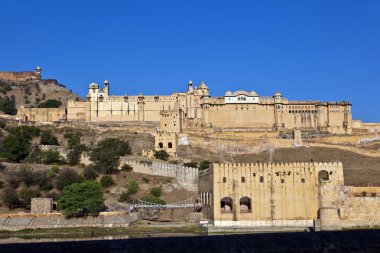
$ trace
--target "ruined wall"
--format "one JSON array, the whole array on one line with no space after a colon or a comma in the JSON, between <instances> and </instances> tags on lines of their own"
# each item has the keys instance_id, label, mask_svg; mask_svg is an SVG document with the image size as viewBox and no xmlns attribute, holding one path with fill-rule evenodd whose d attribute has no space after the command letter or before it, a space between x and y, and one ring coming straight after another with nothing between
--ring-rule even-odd
<instances>
[{"instance_id":1,"label":"ruined wall","mask_svg":"<svg viewBox=\"0 0 380 253\"><path fill-rule=\"evenodd\" d=\"M75 218L67 219L60 213L55 213L45 214L41 213L29 214L25 213L21 214L10 214L0 215L0 225L3 230L8 230L15 231L25 229L50 228L63 228L86 227L128 227L133 222L138 220L137 214L135 213L128 214L124 213L101 212L97 217L88 216L87 218Z\"/></svg>"},{"instance_id":2,"label":"ruined wall","mask_svg":"<svg viewBox=\"0 0 380 253\"><path fill-rule=\"evenodd\" d=\"M24 72L0 72L0 79L6 80L9 81L24 81L33 80L37 80L41 79L41 75L33 71L26 71Z\"/></svg>"},{"instance_id":3,"label":"ruined wall","mask_svg":"<svg viewBox=\"0 0 380 253\"><path fill-rule=\"evenodd\" d=\"M178 184L185 189L191 191L198 191L198 169L194 168L187 167L180 165L166 163L160 162L147 162L135 160L130 160L127 158L121 158L121 165L125 163L129 164L133 167L133 171L138 173L168 177L175 178Z\"/></svg>"},{"instance_id":4,"label":"ruined wall","mask_svg":"<svg viewBox=\"0 0 380 253\"><path fill-rule=\"evenodd\" d=\"M53 199L51 198L32 198L31 201L31 213L52 213L53 209Z\"/></svg>"},{"instance_id":5,"label":"ruined wall","mask_svg":"<svg viewBox=\"0 0 380 253\"><path fill-rule=\"evenodd\" d=\"M66 109L64 108L26 108L22 106L18 109L17 113L17 117L21 119L22 121L26 122L30 121L41 122L49 122L62 121L66 120Z\"/></svg>"},{"instance_id":6,"label":"ruined wall","mask_svg":"<svg viewBox=\"0 0 380 253\"><path fill-rule=\"evenodd\" d=\"M355 227L372 227L380 225L380 187L364 187L342 186L321 185L320 205L328 210L326 213L321 212L321 229L328 230Z\"/></svg>"}]
</instances>

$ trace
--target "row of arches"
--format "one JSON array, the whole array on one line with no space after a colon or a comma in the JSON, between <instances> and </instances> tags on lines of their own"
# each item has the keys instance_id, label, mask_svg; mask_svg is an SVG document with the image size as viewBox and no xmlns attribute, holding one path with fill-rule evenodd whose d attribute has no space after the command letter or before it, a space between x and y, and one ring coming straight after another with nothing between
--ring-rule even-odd
<instances>
[{"instance_id":1,"label":"row of arches","mask_svg":"<svg viewBox=\"0 0 380 253\"><path fill-rule=\"evenodd\" d=\"M159 142L158 146L161 150L162 149L164 148L164 144L161 142ZM169 149L173 148L173 146L172 142L168 142L168 147Z\"/></svg>"},{"instance_id":2,"label":"row of arches","mask_svg":"<svg viewBox=\"0 0 380 253\"><path fill-rule=\"evenodd\" d=\"M240 213L248 213L252 212L252 203L250 198L246 196L240 198L239 203L240 209ZM225 198L222 198L220 203L221 207L221 212L224 213L231 213L233 210L233 202L232 198L228 197L223 197Z\"/></svg>"}]
</instances>

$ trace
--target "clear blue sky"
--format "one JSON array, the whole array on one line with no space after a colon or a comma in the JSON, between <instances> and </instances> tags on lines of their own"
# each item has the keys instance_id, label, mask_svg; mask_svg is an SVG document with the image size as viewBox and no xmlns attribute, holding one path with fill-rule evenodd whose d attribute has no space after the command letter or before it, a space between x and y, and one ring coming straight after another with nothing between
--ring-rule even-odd
<instances>
[{"instance_id":1,"label":"clear blue sky","mask_svg":"<svg viewBox=\"0 0 380 253\"><path fill-rule=\"evenodd\" d=\"M46 0L30 1L0 1L0 70L29 70L38 65L42 66L44 78L55 78L83 97L86 93L88 84L92 82L101 83L105 78L110 81L112 94L169 94L175 91L184 91L190 78L196 84L203 80L210 87L212 96L222 96L226 90L254 90L263 96L271 95L278 89L289 99L315 99L324 101L349 100L353 103L353 115L355 119L362 119L369 122L380 121L379 95L380 91L380 0L313 1L267 0L257 1L159 0L143 1L83 1L75 0L56 1Z\"/></svg>"}]
</instances>

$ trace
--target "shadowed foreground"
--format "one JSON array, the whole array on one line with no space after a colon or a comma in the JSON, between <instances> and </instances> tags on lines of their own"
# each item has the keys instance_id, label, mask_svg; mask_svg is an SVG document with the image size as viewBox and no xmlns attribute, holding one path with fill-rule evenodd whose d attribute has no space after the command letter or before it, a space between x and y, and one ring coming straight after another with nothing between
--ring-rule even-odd
<instances>
[{"instance_id":1,"label":"shadowed foreground","mask_svg":"<svg viewBox=\"0 0 380 253\"><path fill-rule=\"evenodd\" d=\"M229 235L207 236L184 237L150 238L118 240L87 241L65 242L10 244L0 245L0 252L4 253L9 252L26 252L30 253L39 252L52 252L56 253L67 252L167 252L220 252L327 252L380 252L380 230L356 230L352 231L327 232L307 233L286 233L264 234Z\"/></svg>"}]
</instances>

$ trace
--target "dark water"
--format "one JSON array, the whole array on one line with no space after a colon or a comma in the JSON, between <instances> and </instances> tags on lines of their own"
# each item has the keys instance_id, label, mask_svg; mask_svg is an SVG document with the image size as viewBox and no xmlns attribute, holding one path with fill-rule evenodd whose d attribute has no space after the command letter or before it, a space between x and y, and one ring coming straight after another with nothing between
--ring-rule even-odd
<instances>
[{"instance_id":1,"label":"dark water","mask_svg":"<svg viewBox=\"0 0 380 253\"><path fill-rule=\"evenodd\" d=\"M311 233L302 232L298 233L249 234L205 236L174 237L152 238L134 238L114 240L98 240L55 242L25 243L20 243L0 244L0 253L17 252L26 252L30 253L39 252L52 252L56 253L67 252L165 252L193 253L202 252L298 252L371 252L376 253L380 252L380 230L357 230L353 231L319 232Z\"/></svg>"}]
</instances>

